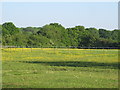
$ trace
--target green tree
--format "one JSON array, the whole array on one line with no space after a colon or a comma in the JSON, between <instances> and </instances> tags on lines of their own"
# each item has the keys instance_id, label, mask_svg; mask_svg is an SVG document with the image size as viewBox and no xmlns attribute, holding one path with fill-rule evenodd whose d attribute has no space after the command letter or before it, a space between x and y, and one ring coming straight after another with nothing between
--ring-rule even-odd
<instances>
[{"instance_id":1,"label":"green tree","mask_svg":"<svg viewBox=\"0 0 120 90\"><path fill-rule=\"evenodd\" d=\"M4 23L2 26L2 31L3 35L8 35L8 34L12 35L18 33L19 33L19 29L11 22L6 22L8 23Z\"/></svg>"}]
</instances>

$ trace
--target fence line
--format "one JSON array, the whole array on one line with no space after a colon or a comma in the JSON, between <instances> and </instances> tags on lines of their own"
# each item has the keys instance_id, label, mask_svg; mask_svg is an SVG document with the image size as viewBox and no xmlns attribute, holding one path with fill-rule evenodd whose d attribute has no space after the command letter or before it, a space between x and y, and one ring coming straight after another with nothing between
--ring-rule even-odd
<instances>
[{"instance_id":1,"label":"fence line","mask_svg":"<svg viewBox=\"0 0 120 90\"><path fill-rule=\"evenodd\" d=\"M2 46L2 48L71 48L84 49L120 49L120 47L87 47L73 46L57 46L43 47L38 47L26 46L28 47L24 46Z\"/></svg>"}]
</instances>

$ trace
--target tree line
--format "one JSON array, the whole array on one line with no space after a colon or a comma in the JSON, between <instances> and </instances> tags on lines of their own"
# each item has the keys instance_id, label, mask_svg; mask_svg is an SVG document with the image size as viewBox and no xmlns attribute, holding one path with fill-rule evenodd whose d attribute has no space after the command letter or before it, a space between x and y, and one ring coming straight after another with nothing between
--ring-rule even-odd
<instances>
[{"instance_id":1,"label":"tree line","mask_svg":"<svg viewBox=\"0 0 120 90\"><path fill-rule=\"evenodd\" d=\"M120 40L119 36L120 30L114 30L110 31L105 29L87 28L86 28L83 26L77 26L70 28L66 28L61 25L62 24L56 23L52 23L45 25L42 27L33 27L19 28L15 26L12 22L7 22L0 25L0 36L2 36L2 45L5 46L12 46L29 47L56 47L54 46L61 47L78 47L76 48L85 47L114 47L118 48L120 45ZM1 39L0 41L1 43Z\"/></svg>"}]
</instances>

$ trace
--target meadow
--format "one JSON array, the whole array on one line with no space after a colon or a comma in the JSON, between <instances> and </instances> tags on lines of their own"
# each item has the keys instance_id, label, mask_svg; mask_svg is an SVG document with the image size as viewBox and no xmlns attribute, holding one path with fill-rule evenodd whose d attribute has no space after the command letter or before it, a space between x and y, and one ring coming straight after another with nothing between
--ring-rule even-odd
<instances>
[{"instance_id":1,"label":"meadow","mask_svg":"<svg viewBox=\"0 0 120 90\"><path fill-rule=\"evenodd\" d=\"M119 71L118 64L119 64L118 59L118 49L75 49L45 48L3 48L2 51L2 83L2 87L5 88L118 88L118 69Z\"/></svg>"}]
</instances>

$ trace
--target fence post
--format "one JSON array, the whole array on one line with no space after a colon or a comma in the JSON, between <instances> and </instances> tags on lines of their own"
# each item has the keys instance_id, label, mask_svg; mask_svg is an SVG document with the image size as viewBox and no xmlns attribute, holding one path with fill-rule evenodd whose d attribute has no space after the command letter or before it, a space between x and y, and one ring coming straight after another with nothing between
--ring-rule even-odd
<instances>
[{"instance_id":1,"label":"fence post","mask_svg":"<svg viewBox=\"0 0 120 90\"><path fill-rule=\"evenodd\" d=\"M32 46L31 48L31 53L32 51Z\"/></svg>"}]
</instances>

